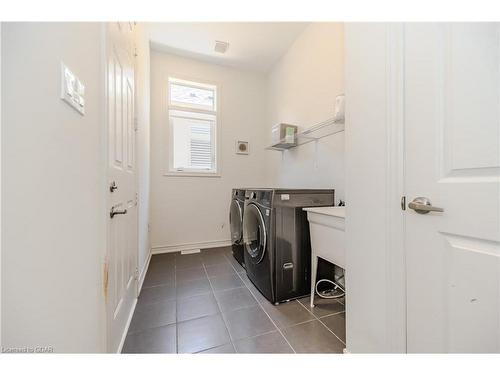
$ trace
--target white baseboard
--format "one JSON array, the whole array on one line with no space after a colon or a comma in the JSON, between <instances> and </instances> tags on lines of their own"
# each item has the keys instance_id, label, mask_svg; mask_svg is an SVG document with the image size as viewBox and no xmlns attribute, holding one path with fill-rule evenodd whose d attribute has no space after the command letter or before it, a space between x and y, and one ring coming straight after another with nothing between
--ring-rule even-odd
<instances>
[{"instance_id":1,"label":"white baseboard","mask_svg":"<svg viewBox=\"0 0 500 375\"><path fill-rule=\"evenodd\" d=\"M138 290L137 294L139 295L142 289L142 288L145 278L151 259L152 254L152 250L150 249L148 256L148 257L143 268L140 272L138 283Z\"/></svg>"},{"instance_id":2,"label":"white baseboard","mask_svg":"<svg viewBox=\"0 0 500 375\"><path fill-rule=\"evenodd\" d=\"M174 252L190 250L211 248L220 247L231 246L231 240L219 240L217 241L209 241L192 243L180 244L171 245L157 246L152 247L152 254L157 254Z\"/></svg>"}]
</instances>

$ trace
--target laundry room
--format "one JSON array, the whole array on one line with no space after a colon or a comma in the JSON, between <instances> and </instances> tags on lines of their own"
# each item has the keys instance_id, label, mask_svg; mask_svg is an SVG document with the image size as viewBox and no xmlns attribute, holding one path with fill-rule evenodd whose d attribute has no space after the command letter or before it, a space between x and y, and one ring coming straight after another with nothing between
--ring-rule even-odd
<instances>
[{"instance_id":1,"label":"laundry room","mask_svg":"<svg viewBox=\"0 0 500 375\"><path fill-rule=\"evenodd\" d=\"M281 6L273 22L262 17L218 19L84 22L0 22L1 101L1 315L0 348L2 352L192 354L160 357L174 360L211 358L241 360L240 354L290 354L272 358L299 360L302 354L329 354L326 359L351 358L350 353L500 353L500 256L500 128L500 23L336 22L333 13L315 20L280 19Z\"/></svg>"}]
</instances>

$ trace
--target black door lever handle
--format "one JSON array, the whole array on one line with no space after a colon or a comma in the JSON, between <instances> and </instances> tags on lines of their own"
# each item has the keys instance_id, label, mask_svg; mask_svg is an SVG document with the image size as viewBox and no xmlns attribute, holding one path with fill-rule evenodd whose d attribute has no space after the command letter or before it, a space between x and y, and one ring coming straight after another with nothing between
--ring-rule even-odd
<instances>
[{"instance_id":1,"label":"black door lever handle","mask_svg":"<svg viewBox=\"0 0 500 375\"><path fill-rule=\"evenodd\" d=\"M119 210L115 211L114 207L112 207L110 212L110 216L111 220L115 215L120 215L127 214L127 209L121 210L121 211Z\"/></svg>"}]
</instances>

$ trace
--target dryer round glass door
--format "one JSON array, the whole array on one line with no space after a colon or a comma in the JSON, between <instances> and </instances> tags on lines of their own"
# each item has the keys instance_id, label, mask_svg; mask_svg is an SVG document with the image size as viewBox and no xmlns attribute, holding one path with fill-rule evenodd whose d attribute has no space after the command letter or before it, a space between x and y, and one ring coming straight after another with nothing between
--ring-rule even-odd
<instances>
[{"instance_id":1,"label":"dryer round glass door","mask_svg":"<svg viewBox=\"0 0 500 375\"><path fill-rule=\"evenodd\" d=\"M258 207L254 204L248 204L245 208L244 212L243 229L243 239L246 251L249 255L251 260L255 265L261 262L264 256L266 250L267 238L266 228L264 219Z\"/></svg>"},{"instance_id":2,"label":"dryer round glass door","mask_svg":"<svg viewBox=\"0 0 500 375\"><path fill-rule=\"evenodd\" d=\"M232 243L240 243L242 236L242 222L243 218L242 211L240 204L236 200L232 200L230 208L230 217L229 215L230 227L231 237Z\"/></svg>"}]
</instances>

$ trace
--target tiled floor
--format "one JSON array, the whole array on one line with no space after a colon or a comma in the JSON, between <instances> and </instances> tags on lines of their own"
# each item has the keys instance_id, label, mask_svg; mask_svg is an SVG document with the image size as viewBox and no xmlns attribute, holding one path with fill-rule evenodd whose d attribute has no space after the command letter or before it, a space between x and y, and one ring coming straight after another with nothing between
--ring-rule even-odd
<instances>
[{"instance_id":1,"label":"tiled floor","mask_svg":"<svg viewBox=\"0 0 500 375\"><path fill-rule=\"evenodd\" d=\"M230 247L204 250L200 253L187 255L176 253L153 255L122 352L127 353L341 353L345 345L345 314L343 301L316 299L316 307L310 309L308 297L275 306L266 300L248 279L243 268L232 257Z\"/></svg>"}]
</instances>

